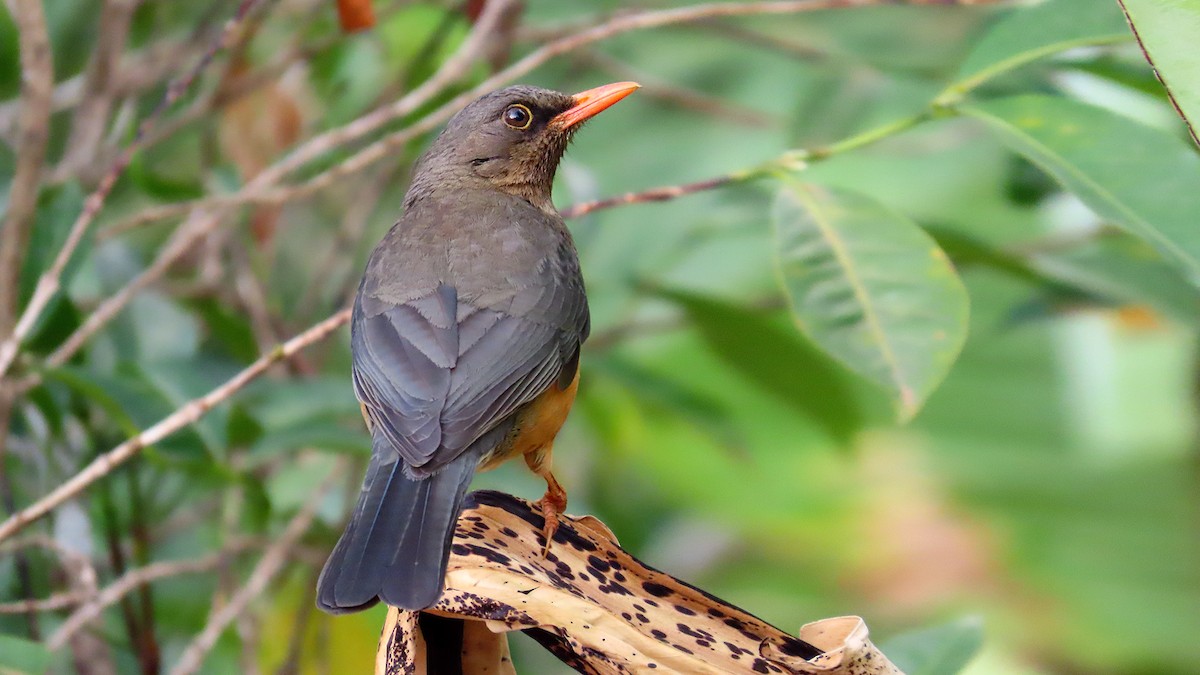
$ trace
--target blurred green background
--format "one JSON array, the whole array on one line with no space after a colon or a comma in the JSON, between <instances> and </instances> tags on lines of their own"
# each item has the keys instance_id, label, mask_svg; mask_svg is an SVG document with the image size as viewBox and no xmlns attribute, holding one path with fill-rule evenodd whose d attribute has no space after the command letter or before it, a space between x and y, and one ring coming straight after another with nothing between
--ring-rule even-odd
<instances>
[{"instance_id":1,"label":"blurred green background","mask_svg":"<svg viewBox=\"0 0 1200 675\"><path fill-rule=\"evenodd\" d=\"M788 171L661 203L620 206L571 220L591 297L593 336L584 353L580 399L556 446L556 466L574 513L595 513L638 556L791 632L819 617L861 614L884 651L917 672L953 672L968 654L967 673L1194 673L1200 670L1200 491L1197 450L1200 211L1196 149L1112 1L1054 0L1038 6L868 7L762 17L720 18L619 35L555 58L522 81L569 92L630 78L645 88L595 120L576 139L558 175L558 206L731 173L807 148ZM115 234L110 228L151 206L234 191L301 139L344 124L424 81L468 34L470 13L456 2L377 2L374 30L343 35L332 1L269 1L251 16L255 30L214 64L163 123L185 120L133 160L70 269L69 286L28 341L15 373L42 372L44 382L15 400L3 464L16 506L29 505L98 455L234 374L263 352L342 306L352 294L367 253L398 216L409 169L427 137L314 194L236 211L62 367L39 365L95 306L148 266L176 229L178 218ZM105 612L93 631L118 673L146 669L146 635L170 665L246 572L339 459L351 461L288 565L206 658L203 672L368 672L384 610L332 619L312 610L315 573L340 532L370 448L350 387L348 334L345 328L154 447L31 528L92 559L102 587L127 569L156 561L194 559L245 540L251 544L214 571L164 579ZM826 196L859 195L884 216L856 240L862 251L903 238L916 253L942 246L966 289L861 259L863 275L881 277L883 306L929 285L963 306L932 305L952 334L941 343L917 339L928 398L907 424L898 420L896 395L835 361L839 333L796 329L779 277L791 268L774 232L813 226L778 206L798 179ZM235 4L145 1L132 16L129 53L167 44L191 58L116 101L105 143L122 148L169 78L189 67ZM21 276L24 300L64 237L105 163L93 162L46 178ZM527 1L497 65L620 10L653 10L675 4ZM94 42L101 1L49 0L45 3L58 83L82 73ZM10 550L0 557L0 603L63 591L68 583L53 551L27 548L27 585ZM24 613L0 614L0 650L70 673L71 654L38 655ZM0 12L0 116L11 115L20 87L16 27ZM541 482L514 464L478 478L475 484L537 498ZM562 671L532 640L512 639L521 673ZM53 116L48 166L63 158L72 120L69 108ZM15 160L11 132L0 145L0 194L7 194ZM438 102L483 80L495 67L480 62ZM67 616L63 610L38 613L35 643ZM858 147L863 133L917 115L911 124ZM316 175L361 145L336 150L302 175ZM241 94L200 107L205 98L244 82Z\"/></svg>"}]
</instances>

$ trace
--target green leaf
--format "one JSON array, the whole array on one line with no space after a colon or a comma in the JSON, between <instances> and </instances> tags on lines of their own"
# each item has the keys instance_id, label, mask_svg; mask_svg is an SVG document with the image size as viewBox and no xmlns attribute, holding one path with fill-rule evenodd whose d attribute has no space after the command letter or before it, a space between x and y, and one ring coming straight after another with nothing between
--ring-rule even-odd
<instances>
[{"instance_id":1,"label":"green leaf","mask_svg":"<svg viewBox=\"0 0 1200 675\"><path fill-rule=\"evenodd\" d=\"M1142 49L1158 75L1196 142L1200 143L1200 131L1196 128L1200 121L1200 61L1196 55L1197 37L1200 33L1200 0L1119 0L1122 5Z\"/></svg>"},{"instance_id":2,"label":"green leaf","mask_svg":"<svg viewBox=\"0 0 1200 675\"><path fill-rule=\"evenodd\" d=\"M966 234L944 228L925 227L961 270L973 265L990 268L1037 287L1057 302L1098 304L1107 307L1143 303L1179 321L1194 324L1200 321L1200 291L1154 249L1141 240L1119 231L1105 231L1069 247L1022 251L1018 248L1001 248Z\"/></svg>"},{"instance_id":3,"label":"green leaf","mask_svg":"<svg viewBox=\"0 0 1200 675\"><path fill-rule=\"evenodd\" d=\"M369 456L371 448L370 433L364 428L350 428L335 421L320 418L301 422L284 427L268 429L251 447L251 454L257 458L269 457L307 447L339 453L346 453Z\"/></svg>"},{"instance_id":4,"label":"green leaf","mask_svg":"<svg viewBox=\"0 0 1200 675\"><path fill-rule=\"evenodd\" d=\"M199 298L185 303L199 315L208 331L208 339L217 347L239 361L250 362L258 357L259 350L254 333L246 316L238 313L211 298Z\"/></svg>"},{"instance_id":5,"label":"green leaf","mask_svg":"<svg viewBox=\"0 0 1200 675\"><path fill-rule=\"evenodd\" d=\"M990 79L1028 63L1065 50L1085 46L1115 43L1129 39L1129 32L1119 9L1115 4L1093 0L1051 0L1030 8L1018 9L996 23L982 38L961 66L955 82L939 98L956 98Z\"/></svg>"},{"instance_id":6,"label":"green leaf","mask_svg":"<svg viewBox=\"0 0 1200 675\"><path fill-rule=\"evenodd\" d=\"M52 655L42 644L10 635L0 634L0 675L21 674L39 674L44 672L50 664Z\"/></svg>"},{"instance_id":7,"label":"green leaf","mask_svg":"<svg viewBox=\"0 0 1200 675\"><path fill-rule=\"evenodd\" d=\"M779 192L774 211L776 258L781 282L800 327L819 347L852 370L891 393L901 419L910 419L948 372L963 345L967 330L968 302L966 291L944 252L931 237L910 220L867 197L847 190L788 181Z\"/></svg>"},{"instance_id":8,"label":"green leaf","mask_svg":"<svg viewBox=\"0 0 1200 675\"><path fill-rule=\"evenodd\" d=\"M262 426L246 409L241 403L235 402L231 407L225 430L226 444L231 447L242 447L251 445L257 442L263 437L264 431Z\"/></svg>"},{"instance_id":9,"label":"green leaf","mask_svg":"<svg viewBox=\"0 0 1200 675\"><path fill-rule=\"evenodd\" d=\"M746 439L730 418L727 410L717 401L701 393L693 391L683 384L631 361L615 357L608 357L590 365L590 369L598 375L610 378L621 385L648 407L669 411L693 426L703 430L733 454L741 456L745 451Z\"/></svg>"},{"instance_id":10,"label":"green leaf","mask_svg":"<svg viewBox=\"0 0 1200 675\"><path fill-rule=\"evenodd\" d=\"M991 101L963 108L964 113L983 122L1014 150L1047 171L1098 214L1147 241L1192 273L1200 273L1200 231L1197 227L1197 216L1200 212L1200 155L1179 138L1100 108L1058 97L1029 95Z\"/></svg>"},{"instance_id":11,"label":"green leaf","mask_svg":"<svg viewBox=\"0 0 1200 675\"><path fill-rule=\"evenodd\" d=\"M186 131L172 136L144 151L134 155L127 170L131 182L147 195L159 200L176 201L202 198L206 193L203 178L206 153L203 149L204 136L200 132Z\"/></svg>"},{"instance_id":12,"label":"green leaf","mask_svg":"<svg viewBox=\"0 0 1200 675\"><path fill-rule=\"evenodd\" d=\"M110 420L127 436L132 436L162 419L176 409L176 405L138 369L131 364L126 364L120 372L111 375L97 373L81 367L64 367L44 370L46 380L63 384L106 413ZM195 427L188 427L159 442L156 446L169 452L172 458L185 460L204 459L220 449L208 443Z\"/></svg>"},{"instance_id":13,"label":"green leaf","mask_svg":"<svg viewBox=\"0 0 1200 675\"><path fill-rule=\"evenodd\" d=\"M683 292L663 290L658 294L682 307L714 354L765 390L774 394L844 444L860 427L862 414L849 386L835 367L800 336L764 314L714 299Z\"/></svg>"},{"instance_id":14,"label":"green leaf","mask_svg":"<svg viewBox=\"0 0 1200 675\"><path fill-rule=\"evenodd\" d=\"M899 669L908 675L954 675L960 672L979 651L983 643L983 627L980 617L965 617L936 627L909 632L895 637L883 644L880 649Z\"/></svg>"},{"instance_id":15,"label":"green leaf","mask_svg":"<svg viewBox=\"0 0 1200 675\"><path fill-rule=\"evenodd\" d=\"M1115 305L1148 304L1156 310L1179 321L1194 324L1200 323L1200 291L1175 266L1170 264L1155 250L1144 242L1122 233L1118 236L1103 236L1062 251L1035 252L1028 256L1029 264L1040 273L1096 298L1102 298Z\"/></svg>"},{"instance_id":16,"label":"green leaf","mask_svg":"<svg viewBox=\"0 0 1200 675\"><path fill-rule=\"evenodd\" d=\"M72 225L83 207L84 193L77 182L72 181L44 191L39 195L37 213L24 256L20 276L20 295L22 306L28 302L42 273L53 263L68 235ZM27 343L37 352L51 344L55 347L67 333L77 325L76 311L70 304L64 291L60 290L54 296L35 324ZM61 274L62 289L67 289L91 249L93 236L90 229L79 244Z\"/></svg>"}]
</instances>

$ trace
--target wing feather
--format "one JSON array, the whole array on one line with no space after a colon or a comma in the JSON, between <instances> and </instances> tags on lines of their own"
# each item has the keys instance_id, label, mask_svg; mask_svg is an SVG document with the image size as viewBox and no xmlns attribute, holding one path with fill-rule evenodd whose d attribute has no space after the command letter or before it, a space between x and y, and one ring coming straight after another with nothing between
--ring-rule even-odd
<instances>
[{"instance_id":1,"label":"wing feather","mask_svg":"<svg viewBox=\"0 0 1200 675\"><path fill-rule=\"evenodd\" d=\"M401 304L389 304L372 297L357 300L352 327L354 385L371 421L400 453L414 475L433 473L462 453L470 444L564 377L563 368L575 366L579 345L586 334L587 306L581 283L556 279L550 274L546 284L518 289L504 308L523 312L519 316L491 307L477 307L459 297L456 290L444 283L428 294Z\"/></svg>"}]
</instances>

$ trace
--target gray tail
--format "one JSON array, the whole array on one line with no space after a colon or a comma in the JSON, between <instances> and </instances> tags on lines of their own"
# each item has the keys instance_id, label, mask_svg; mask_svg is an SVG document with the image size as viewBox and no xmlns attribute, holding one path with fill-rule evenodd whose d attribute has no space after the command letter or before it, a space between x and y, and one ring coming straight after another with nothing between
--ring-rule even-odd
<instances>
[{"instance_id":1,"label":"gray tail","mask_svg":"<svg viewBox=\"0 0 1200 675\"><path fill-rule=\"evenodd\" d=\"M433 475L418 479L406 477L399 454L384 439L377 437L358 502L346 529L324 566L317 584L317 605L324 611L337 614L363 610L382 600L388 605L415 610L433 606L441 595L454 529L469 484L476 468L479 455L469 449Z\"/></svg>"}]
</instances>

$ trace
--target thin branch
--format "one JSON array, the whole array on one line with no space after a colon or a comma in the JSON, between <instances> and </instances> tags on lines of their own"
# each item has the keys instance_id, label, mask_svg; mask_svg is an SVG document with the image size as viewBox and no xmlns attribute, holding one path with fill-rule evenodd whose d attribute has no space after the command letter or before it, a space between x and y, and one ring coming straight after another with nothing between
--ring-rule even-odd
<instances>
[{"instance_id":1,"label":"thin branch","mask_svg":"<svg viewBox=\"0 0 1200 675\"><path fill-rule=\"evenodd\" d=\"M0 236L0 335L10 330L17 310L19 281L27 240L33 224L45 151L49 136L50 109L53 86L53 67L51 47L41 0L15 0L12 9L19 36L21 72L21 103L15 168L7 201L7 211Z\"/></svg>"},{"instance_id":2,"label":"thin branch","mask_svg":"<svg viewBox=\"0 0 1200 675\"><path fill-rule=\"evenodd\" d=\"M268 584L288 560L290 551L310 527L324 495L337 479L340 472L340 465L325 477L298 513L294 516L278 539L264 554L251 573L245 584L232 595L227 603L211 615L205 627L185 650L174 668L170 671L172 675L187 675L198 670L207 654L225 629L244 612L249 603L262 594Z\"/></svg>"},{"instance_id":3,"label":"thin branch","mask_svg":"<svg viewBox=\"0 0 1200 675\"><path fill-rule=\"evenodd\" d=\"M367 177L346 212L322 261L315 267L316 271L296 304L297 308L315 308L324 312L329 296L340 300L342 294L341 289L347 283L339 264L352 258L352 254L358 247L383 195L396 176L397 171L390 166ZM321 297L321 291L333 286L334 294Z\"/></svg>"},{"instance_id":4,"label":"thin branch","mask_svg":"<svg viewBox=\"0 0 1200 675\"><path fill-rule=\"evenodd\" d=\"M946 4L940 0L806 0L785 2L718 3L621 16L608 23L548 44L435 110L411 126L383 137L336 167L299 187L321 184L331 175L364 168L384 155L391 146L404 142L440 123L475 98L526 73L554 57L593 42L625 32L718 16L791 13L811 10L889 4ZM195 400L137 436L104 455L46 497L0 524L0 540L12 535L87 487L144 447L193 422L267 369L272 362L320 339L349 319L349 310L341 311L288 342L284 347L295 346L286 354L273 353L263 358L208 395ZM273 182L298 166L391 120L390 115L407 108L402 103L418 107L417 98L433 95L424 84L396 103L313 139L258 176L239 193L225 197L222 203L225 209L235 203L249 203L273 188ZM180 239L191 242L216 227L222 213L197 214L192 234ZM786 162L809 161L874 140L866 137L800 157L788 156ZM153 263L156 270L165 270L181 253L161 257ZM485 17L503 3L489 3L475 30L482 28ZM953 4L991 4L1001 0L963 0ZM111 317L120 308L109 304L104 316ZM90 321L85 323L93 333L100 322ZM141 286L149 282L144 275L134 280ZM187 249L182 245L171 250Z\"/></svg>"},{"instance_id":5,"label":"thin branch","mask_svg":"<svg viewBox=\"0 0 1200 675\"><path fill-rule=\"evenodd\" d=\"M57 181L89 167L94 171L101 143L115 96L116 70L125 49L133 14L140 0L106 0L101 11L96 33L97 41L86 70L81 103L75 111L65 156L54 171Z\"/></svg>"},{"instance_id":6,"label":"thin branch","mask_svg":"<svg viewBox=\"0 0 1200 675\"><path fill-rule=\"evenodd\" d=\"M213 40L212 31L203 27L185 41L173 38L157 42L137 52L123 57L118 67L118 75L113 84L113 94L119 98L137 94L158 84L180 70L183 65L200 55ZM53 90L51 108L54 114L80 105L83 101L86 72L57 83ZM0 139L10 141L13 137L20 106L20 99L0 104Z\"/></svg>"},{"instance_id":7,"label":"thin branch","mask_svg":"<svg viewBox=\"0 0 1200 675\"><path fill-rule=\"evenodd\" d=\"M734 173L686 184L659 187L637 192L632 192L592 201L576 204L561 211L561 215L565 219L580 217L596 211L624 205L652 202L666 201L703 191L719 188L745 179L744 173Z\"/></svg>"},{"instance_id":8,"label":"thin branch","mask_svg":"<svg viewBox=\"0 0 1200 675\"><path fill-rule=\"evenodd\" d=\"M751 128L777 128L783 126L783 117L764 112L687 87L676 84L653 74L631 66L597 49L587 49L577 57L615 79L636 81L644 85L639 95L660 100L670 105Z\"/></svg>"},{"instance_id":9,"label":"thin branch","mask_svg":"<svg viewBox=\"0 0 1200 675\"><path fill-rule=\"evenodd\" d=\"M42 599L32 599L0 604L0 615L9 614L20 614L32 612L38 612L53 611L74 606L87 598L81 594L74 592L65 592Z\"/></svg>"},{"instance_id":10,"label":"thin branch","mask_svg":"<svg viewBox=\"0 0 1200 675\"><path fill-rule=\"evenodd\" d=\"M129 593L143 586L165 578L189 574L196 574L211 571L226 563L237 553L250 548L249 543L238 541L236 545L198 559L155 562L129 571L74 611L47 641L47 647L52 650L60 648L78 631L100 615L103 610L118 602Z\"/></svg>"},{"instance_id":11,"label":"thin branch","mask_svg":"<svg viewBox=\"0 0 1200 675\"><path fill-rule=\"evenodd\" d=\"M290 188L275 187L279 180L310 161L336 148L354 141L415 109L408 101L418 90L390 105L376 110L342 127L317 136L259 175L259 179L231 194L154 207L136 215L118 226L123 231L162 219L177 217L195 208L221 208L262 203L275 203L305 195L367 167L386 156L396 147L436 127L475 98L507 84L559 56L594 43L628 32L704 20L715 17L785 14L826 9L887 5L975 5L996 4L1008 0L792 0L785 2L731 2L704 4L673 9L619 15L606 22L544 45L433 111L411 126L389 134L350 157L342 163L304 183Z\"/></svg>"},{"instance_id":12,"label":"thin branch","mask_svg":"<svg viewBox=\"0 0 1200 675\"><path fill-rule=\"evenodd\" d=\"M826 146L810 149L789 150L777 157L752 167L692 183L658 187L577 204L562 210L561 215L566 219L578 217L600 210L626 205L666 201L693 194L751 180L780 171L801 171L813 164L846 152L864 147L891 137L908 130L932 118L936 113L931 109L869 129Z\"/></svg>"},{"instance_id":13,"label":"thin branch","mask_svg":"<svg viewBox=\"0 0 1200 675\"><path fill-rule=\"evenodd\" d=\"M105 476L146 447L195 422L214 407L230 397L266 371L274 364L290 357L304 348L325 338L349 320L351 310L343 309L288 341L262 357L227 381L201 397L191 400L160 421L106 453L102 454L81 471L34 504L10 517L0 525L0 542L7 538L81 492L90 485Z\"/></svg>"},{"instance_id":14,"label":"thin branch","mask_svg":"<svg viewBox=\"0 0 1200 675\"><path fill-rule=\"evenodd\" d=\"M41 0L17 0L9 6L17 26L22 80L20 114L18 120L17 157L0 238L0 335L6 334L12 329L20 301L20 276L29 237L34 223L42 167L49 136L51 98L53 89L53 60L46 22ZM0 498L6 514L15 511L15 500L7 466L9 427L12 420L14 397L10 391L0 395ZM22 598L33 597L32 574L24 552L17 552L16 569ZM36 612L28 611L28 630L31 638L37 639L40 633Z\"/></svg>"},{"instance_id":15,"label":"thin branch","mask_svg":"<svg viewBox=\"0 0 1200 675\"><path fill-rule=\"evenodd\" d=\"M0 377L5 374L15 358L21 343L29 333L48 304L61 288L61 277L63 272L91 223L102 208L108 195L140 146L148 130L152 128L164 111L174 103L213 59L217 51L229 40L244 17L258 0L241 0L235 16L227 21L219 39L213 43L203 57L186 75L172 83L156 108L139 126L135 139L115 160L97 187L84 202L83 208L72 226L67 238L51 265L39 278L34 293L11 334L0 346ZM26 3L41 4L36 0L20 0Z\"/></svg>"},{"instance_id":16,"label":"thin branch","mask_svg":"<svg viewBox=\"0 0 1200 675\"><path fill-rule=\"evenodd\" d=\"M45 361L52 366L64 364L126 306L140 291L156 281L199 240L217 227L230 202L219 207L192 203L190 217L149 266L115 294L106 299ZM430 79L397 102L415 109L429 100L467 71L477 52L481 50L491 29L511 0L490 2L468 38L454 55ZM360 123L381 124L385 121L377 110L341 128L315 137L278 163L264 170L248 183L244 191L253 194L264 191L285 175L293 158L316 157L328 150L327 144L344 142L339 139L352 131L357 134ZM368 165L354 162L355 157L291 191L281 191L280 200L304 191L311 192L330 184L335 178ZM404 131L409 139L435 126L440 121L427 118ZM0 347L0 375L5 365L3 347Z\"/></svg>"}]
</instances>

